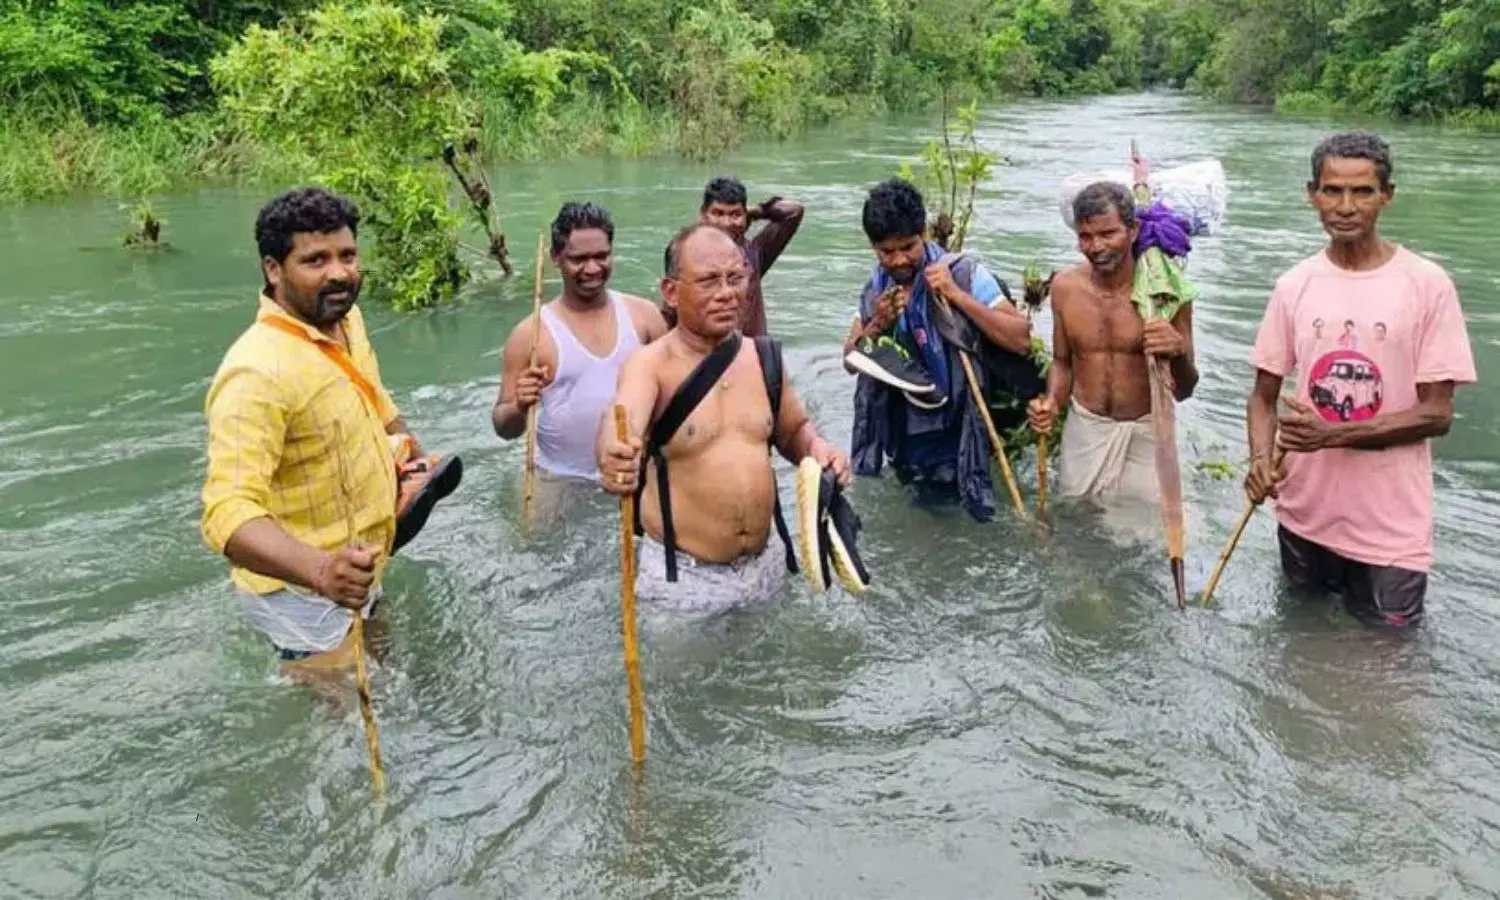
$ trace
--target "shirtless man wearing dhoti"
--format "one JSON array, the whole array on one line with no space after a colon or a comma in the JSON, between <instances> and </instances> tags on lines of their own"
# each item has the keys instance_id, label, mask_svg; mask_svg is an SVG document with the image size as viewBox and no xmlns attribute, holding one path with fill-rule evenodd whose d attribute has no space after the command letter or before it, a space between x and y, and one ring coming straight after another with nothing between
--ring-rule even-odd
<instances>
[{"instance_id":1,"label":"shirtless man wearing dhoti","mask_svg":"<svg viewBox=\"0 0 1500 900\"><path fill-rule=\"evenodd\" d=\"M1191 304L1184 302L1167 317L1144 320L1132 296L1138 262L1134 250L1140 227L1133 195L1123 185L1103 181L1086 187L1074 200L1073 209L1079 249L1087 262L1058 274L1051 287L1054 326L1053 359L1047 392L1030 403L1028 411L1031 427L1039 434L1050 434L1057 410L1071 403L1062 439L1058 497L1128 497L1153 502L1160 496L1154 464L1155 437L1151 420L1151 394L1146 355L1165 361L1178 403L1191 397L1199 377L1194 361Z\"/></svg>"},{"instance_id":2,"label":"shirtless man wearing dhoti","mask_svg":"<svg viewBox=\"0 0 1500 900\"><path fill-rule=\"evenodd\" d=\"M768 600L782 587L796 560L781 512L769 453L773 447L794 465L809 456L846 486L851 478L847 455L819 435L794 387L781 377L780 344L768 338L745 340L739 330L750 269L733 237L713 226L699 224L680 231L667 248L661 290L666 306L676 312L676 325L666 336L636 351L623 366L614 402L626 408L629 438L620 442L610 416L599 433L599 464L604 490L621 495L637 493L640 540L635 593L641 601L682 610L715 612ZM781 548L771 542L773 520L781 534ZM642 480L642 458L652 460Z\"/></svg>"}]
</instances>

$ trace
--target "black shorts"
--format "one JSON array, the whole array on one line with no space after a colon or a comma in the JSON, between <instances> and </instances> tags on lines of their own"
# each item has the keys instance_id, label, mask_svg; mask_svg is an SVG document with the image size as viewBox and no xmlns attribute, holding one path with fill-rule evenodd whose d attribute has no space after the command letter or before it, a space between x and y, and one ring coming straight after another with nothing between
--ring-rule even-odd
<instances>
[{"instance_id":1,"label":"black shorts","mask_svg":"<svg viewBox=\"0 0 1500 900\"><path fill-rule=\"evenodd\" d=\"M1341 597L1350 613L1367 622L1400 627L1415 624L1423 617L1427 579L1425 572L1390 566L1380 566L1354 561L1278 526L1278 540L1283 570L1290 581L1298 588L1331 592Z\"/></svg>"}]
</instances>

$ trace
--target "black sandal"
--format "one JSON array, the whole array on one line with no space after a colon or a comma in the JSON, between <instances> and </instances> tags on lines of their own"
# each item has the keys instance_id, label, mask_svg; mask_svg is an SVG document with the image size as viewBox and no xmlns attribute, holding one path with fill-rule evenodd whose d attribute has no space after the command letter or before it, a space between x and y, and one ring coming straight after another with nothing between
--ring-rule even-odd
<instances>
[{"instance_id":1,"label":"black sandal","mask_svg":"<svg viewBox=\"0 0 1500 900\"><path fill-rule=\"evenodd\" d=\"M404 510L398 511L396 533L393 544L392 553L396 552L420 533L437 502L452 494L461 482L463 468L461 458L455 454L439 458L437 462L429 468L427 462L431 457L419 462L418 466L403 474L401 480L405 482L412 478L422 478L423 482Z\"/></svg>"}]
</instances>

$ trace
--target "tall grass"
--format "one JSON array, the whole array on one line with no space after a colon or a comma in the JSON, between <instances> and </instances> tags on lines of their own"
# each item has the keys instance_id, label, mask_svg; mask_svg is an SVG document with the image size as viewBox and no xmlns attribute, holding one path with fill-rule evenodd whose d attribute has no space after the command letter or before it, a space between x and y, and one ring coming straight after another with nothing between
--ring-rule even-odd
<instances>
[{"instance_id":1,"label":"tall grass","mask_svg":"<svg viewBox=\"0 0 1500 900\"><path fill-rule=\"evenodd\" d=\"M0 203L30 202L78 194L96 194L130 199L207 184L258 185L288 183L311 175L315 162L270 151L245 135L233 133L212 113L196 113L176 118L152 117L127 125L89 123L77 109L39 106L0 108ZM675 150L679 126L672 113L588 97L555 107L548 114L517 118L502 101L485 102L483 141L494 163L583 155L645 156Z\"/></svg>"},{"instance_id":2,"label":"tall grass","mask_svg":"<svg viewBox=\"0 0 1500 900\"><path fill-rule=\"evenodd\" d=\"M674 151L677 145L678 125L676 118L670 111L651 109L636 103L613 102L591 93L562 103L541 114L519 115L505 100L483 99L483 144L494 162L556 158L583 155L604 155L626 157L640 157Z\"/></svg>"},{"instance_id":3,"label":"tall grass","mask_svg":"<svg viewBox=\"0 0 1500 900\"><path fill-rule=\"evenodd\" d=\"M243 137L226 131L210 114L192 114L173 119L153 116L128 125L89 123L78 109L24 105L0 109L0 202L23 202L83 193L133 198L203 183L258 183L294 179L308 170L308 161L272 153Z\"/></svg>"},{"instance_id":4,"label":"tall grass","mask_svg":"<svg viewBox=\"0 0 1500 900\"><path fill-rule=\"evenodd\" d=\"M36 104L0 108L0 204L42 200L77 194L100 194L129 200L206 184L266 185L287 183L311 176L316 162L271 151L246 135L235 133L214 112L198 112L175 118L152 116L128 125L90 123L76 107ZM703 123L685 122L675 111L590 93L563 100L544 112L521 115L503 98L482 98L482 141L489 163L601 155L634 158L671 153L702 153L694 143ZM749 106L743 128L756 135L788 138L810 125L866 116L882 108L875 98L809 98L780 84L781 91L765 90Z\"/></svg>"},{"instance_id":5,"label":"tall grass","mask_svg":"<svg viewBox=\"0 0 1500 900\"><path fill-rule=\"evenodd\" d=\"M1347 101L1338 100L1316 91L1286 92L1276 97L1274 108L1277 113L1294 116L1333 117L1350 117L1377 122L1384 120L1382 116L1363 109ZM1407 121L1424 121L1463 131L1480 132L1500 132L1500 111L1470 107L1446 112L1431 118L1412 118Z\"/></svg>"}]
</instances>

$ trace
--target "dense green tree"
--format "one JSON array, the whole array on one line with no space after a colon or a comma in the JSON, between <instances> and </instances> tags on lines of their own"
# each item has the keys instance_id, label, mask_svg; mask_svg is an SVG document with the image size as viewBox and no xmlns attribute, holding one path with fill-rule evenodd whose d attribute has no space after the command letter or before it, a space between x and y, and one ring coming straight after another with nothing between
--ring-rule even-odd
<instances>
[{"instance_id":1,"label":"dense green tree","mask_svg":"<svg viewBox=\"0 0 1500 900\"><path fill-rule=\"evenodd\" d=\"M413 147L364 124L409 101L394 91L416 64L377 41L342 66L328 66L307 51L308 24L337 11L351 22L396 14L427 25L447 96L463 107L462 126L481 136L483 158L611 149L634 153L670 148L694 157L712 157L750 136L784 137L812 124L883 109L932 110L942 96L1051 96L1168 86L1199 91L1223 100L1303 108L1347 108L1370 114L1500 124L1500 0L10 0L0 6L0 198L33 197L84 187L135 200L165 188L171 172L245 172L274 179L294 170L330 172L384 140L403 166L413 165ZM266 129L287 117L282 101L293 87L336 103L321 130L291 149ZM267 34L286 35L278 52L302 60L293 72L274 56L243 64ZM411 228L447 235L449 226L434 207ZM396 196L417 197L416 187L419 168L404 170ZM389 133L410 138L399 121ZM432 132L422 152L436 153ZM444 262L431 277L456 270Z\"/></svg>"},{"instance_id":2,"label":"dense green tree","mask_svg":"<svg viewBox=\"0 0 1500 900\"><path fill-rule=\"evenodd\" d=\"M450 53L441 46L445 21L439 17L410 15L401 8L382 1L352 7L329 5L271 31L253 25L239 44L214 62L213 73L225 110L234 122L268 144L306 156L324 184L358 199L373 237L372 293L403 309L427 306L452 298L468 276L458 257L458 216L449 208L446 177L439 163L445 143L461 141L473 110L453 83Z\"/></svg>"}]
</instances>

